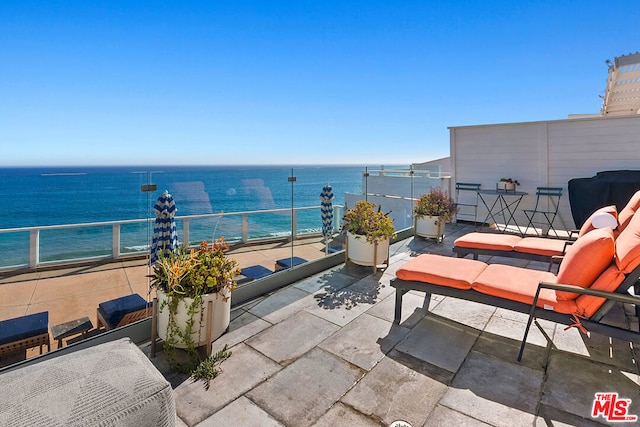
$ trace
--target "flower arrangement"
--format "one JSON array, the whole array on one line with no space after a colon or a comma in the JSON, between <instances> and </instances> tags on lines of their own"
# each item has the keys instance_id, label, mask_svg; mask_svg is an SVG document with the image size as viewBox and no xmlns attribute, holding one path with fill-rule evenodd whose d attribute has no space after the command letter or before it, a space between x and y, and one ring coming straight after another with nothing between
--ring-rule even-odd
<instances>
[{"instance_id":1,"label":"flower arrangement","mask_svg":"<svg viewBox=\"0 0 640 427\"><path fill-rule=\"evenodd\" d=\"M513 185L518 186L520 185L519 181L515 180L514 180L511 178L502 178L498 181L500 182L503 182L511 184L515 184Z\"/></svg>"},{"instance_id":2,"label":"flower arrangement","mask_svg":"<svg viewBox=\"0 0 640 427\"><path fill-rule=\"evenodd\" d=\"M417 218L422 218L426 216L440 217L443 222L450 222L457 211L457 207L455 201L451 198L447 192L439 188L432 188L429 193L421 195L415 202L414 209L414 213Z\"/></svg>"},{"instance_id":3,"label":"flower arrangement","mask_svg":"<svg viewBox=\"0 0 640 427\"><path fill-rule=\"evenodd\" d=\"M359 200L352 209L347 210L343 217L343 228L353 234L365 236L367 242L374 243L393 238L396 236L393 219L386 214L381 212L381 207L375 208L375 204L367 201Z\"/></svg>"}]
</instances>

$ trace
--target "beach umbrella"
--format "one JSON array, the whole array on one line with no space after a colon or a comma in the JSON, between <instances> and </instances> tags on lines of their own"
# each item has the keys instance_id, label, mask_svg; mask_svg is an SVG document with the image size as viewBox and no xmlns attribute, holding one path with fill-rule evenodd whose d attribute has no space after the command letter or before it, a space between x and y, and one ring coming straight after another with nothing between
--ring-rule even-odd
<instances>
[{"instance_id":1,"label":"beach umbrella","mask_svg":"<svg viewBox=\"0 0 640 427\"><path fill-rule=\"evenodd\" d=\"M168 257L178 247L178 239L175 220L174 217L177 210L173 197L166 190L157 200L154 206L154 211L156 216L151 250L151 264L159 259L161 253Z\"/></svg>"},{"instance_id":2,"label":"beach umbrella","mask_svg":"<svg viewBox=\"0 0 640 427\"><path fill-rule=\"evenodd\" d=\"M320 195L321 205L322 233L325 239L325 244L328 245L328 238L332 236L333 232L333 209L332 204L334 197L332 188L330 184L324 186ZM328 247L326 247L326 251L328 251Z\"/></svg>"}]
</instances>

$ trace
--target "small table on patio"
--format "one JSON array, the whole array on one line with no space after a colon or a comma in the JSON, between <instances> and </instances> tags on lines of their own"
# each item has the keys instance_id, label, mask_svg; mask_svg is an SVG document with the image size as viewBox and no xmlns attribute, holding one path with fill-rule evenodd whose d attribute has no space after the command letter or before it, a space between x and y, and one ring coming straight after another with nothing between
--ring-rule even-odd
<instances>
[{"instance_id":1,"label":"small table on patio","mask_svg":"<svg viewBox=\"0 0 640 427\"><path fill-rule=\"evenodd\" d=\"M501 190L487 190L479 189L477 193L481 201L487 210L487 216L483 222L488 223L489 218L496 226L498 230L498 222L497 217L502 217L504 228L502 232L506 231L511 223L517 228L518 232L522 235L522 231L516 221L514 216L521 201L524 196L528 195L528 192ZM496 196L491 205L490 197L484 196Z\"/></svg>"},{"instance_id":2,"label":"small table on patio","mask_svg":"<svg viewBox=\"0 0 640 427\"><path fill-rule=\"evenodd\" d=\"M58 348L62 348L62 339L70 336L78 334L85 334L94 327L91 321L88 317L82 317L84 318L77 319L61 324L53 326L51 328L53 338L58 341Z\"/></svg>"}]
</instances>

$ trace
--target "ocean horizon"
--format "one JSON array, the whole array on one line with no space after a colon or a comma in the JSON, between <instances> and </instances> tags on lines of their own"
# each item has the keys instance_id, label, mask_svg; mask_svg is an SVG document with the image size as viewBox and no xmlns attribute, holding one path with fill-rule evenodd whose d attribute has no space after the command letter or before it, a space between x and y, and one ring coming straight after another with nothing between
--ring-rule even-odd
<instances>
[{"instance_id":1,"label":"ocean horizon","mask_svg":"<svg viewBox=\"0 0 640 427\"><path fill-rule=\"evenodd\" d=\"M309 207L318 206L317 210L302 210L297 214L298 234L320 232L322 225L320 214L320 196L323 186L331 184L334 194L334 204L344 205L344 193L362 193L362 173L367 165L254 165L232 166L41 166L0 168L0 192L4 201L4 218L1 229L148 219L154 219L153 204L164 191L168 191L174 198L177 208L176 217L195 215ZM53 260L63 257L84 257L111 253L111 226L75 229L43 230L40 235L42 261ZM241 216L224 216L219 219L190 220L190 242L206 240L210 241L221 235L231 242L242 236ZM253 214L249 230L250 239L291 235L290 213ZM4 258L0 267L28 263L29 232L2 232L0 236L0 247ZM121 252L145 251L149 245L149 227L145 224L122 225L121 236ZM142 186L155 183L156 191L142 192ZM181 224L178 220L179 239L181 243ZM96 248L98 241L105 242ZM291 176L295 176L295 182L290 181Z\"/></svg>"}]
</instances>

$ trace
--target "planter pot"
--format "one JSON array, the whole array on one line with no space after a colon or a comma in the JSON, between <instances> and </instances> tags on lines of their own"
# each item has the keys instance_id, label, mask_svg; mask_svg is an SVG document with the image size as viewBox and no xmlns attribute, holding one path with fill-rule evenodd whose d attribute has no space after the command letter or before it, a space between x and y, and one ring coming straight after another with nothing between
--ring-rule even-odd
<instances>
[{"instance_id":1,"label":"planter pot","mask_svg":"<svg viewBox=\"0 0 640 427\"><path fill-rule=\"evenodd\" d=\"M216 293L217 294L208 294L203 296L203 304L197 308L196 312L193 317L195 321L193 327L192 338L197 347L207 345L207 334L208 302L212 301L213 312L211 326L211 342L221 336L228 328L230 321L230 314L231 300L230 295L226 302L223 296ZM157 290L159 306L162 308L158 313L158 336L166 341L167 337L167 328L169 321L169 307L163 303L167 300L167 296L161 290ZM188 309L194 300L190 298L183 298L178 304L176 318L176 325L184 332L186 323L189 320ZM176 346L178 348L186 348L186 346L178 336Z\"/></svg>"},{"instance_id":2,"label":"planter pot","mask_svg":"<svg viewBox=\"0 0 640 427\"><path fill-rule=\"evenodd\" d=\"M424 216L422 217L415 217L415 234L422 237L429 238L434 238L440 241L444 238L445 225L445 221L441 221L439 216Z\"/></svg>"},{"instance_id":3,"label":"planter pot","mask_svg":"<svg viewBox=\"0 0 640 427\"><path fill-rule=\"evenodd\" d=\"M511 183L502 181L497 183L496 184L496 188L497 190L508 191L515 191L516 186L515 183Z\"/></svg>"},{"instance_id":4,"label":"planter pot","mask_svg":"<svg viewBox=\"0 0 640 427\"><path fill-rule=\"evenodd\" d=\"M378 242L376 251L374 244L367 242L365 236L357 236L347 231L348 247L348 252L347 250L348 259L354 263L363 266L372 266L375 268L377 265L387 263L389 252L389 239ZM374 260L374 251L376 255Z\"/></svg>"}]
</instances>

